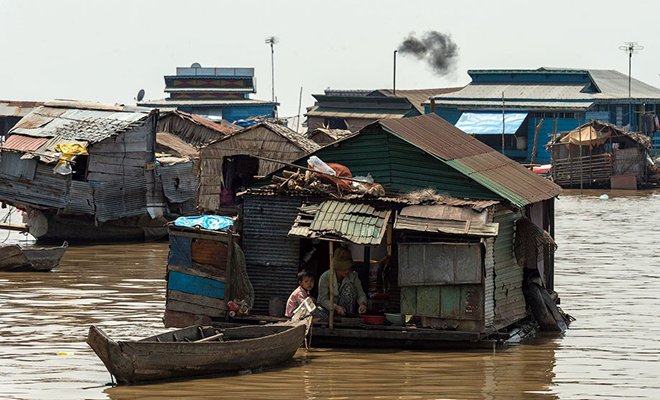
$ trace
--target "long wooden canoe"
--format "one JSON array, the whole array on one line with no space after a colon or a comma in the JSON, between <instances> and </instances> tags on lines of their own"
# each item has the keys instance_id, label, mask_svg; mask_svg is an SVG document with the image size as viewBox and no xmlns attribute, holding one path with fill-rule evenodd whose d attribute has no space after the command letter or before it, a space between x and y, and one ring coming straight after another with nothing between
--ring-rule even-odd
<instances>
[{"instance_id":1,"label":"long wooden canoe","mask_svg":"<svg viewBox=\"0 0 660 400\"><path fill-rule=\"evenodd\" d=\"M87 342L103 362L118 383L126 384L203 375L220 374L276 365L290 360L304 341L309 320L300 320L278 324L234 327L223 329L219 328L195 326L165 333L136 341L113 341L100 329L95 326L90 327Z\"/></svg>"},{"instance_id":2,"label":"long wooden canoe","mask_svg":"<svg viewBox=\"0 0 660 400\"><path fill-rule=\"evenodd\" d=\"M68 243L64 242L62 246L58 247L45 248L37 247L21 247L17 245L9 245L0 247L0 271L40 271L42 272L49 271L58 266L62 258L68 247Z\"/></svg>"}]
</instances>

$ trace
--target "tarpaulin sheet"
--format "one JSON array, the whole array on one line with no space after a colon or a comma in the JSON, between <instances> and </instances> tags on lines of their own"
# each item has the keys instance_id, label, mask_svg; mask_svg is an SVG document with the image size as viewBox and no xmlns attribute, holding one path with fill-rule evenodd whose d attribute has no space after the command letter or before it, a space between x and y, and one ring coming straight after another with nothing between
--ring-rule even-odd
<instances>
[{"instance_id":1,"label":"tarpaulin sheet","mask_svg":"<svg viewBox=\"0 0 660 400\"><path fill-rule=\"evenodd\" d=\"M176 226L187 227L191 227L199 226L208 230L226 230L233 226L233 220L229 217L213 215L201 215L203 216L180 217L176 219L174 223Z\"/></svg>"},{"instance_id":2,"label":"tarpaulin sheet","mask_svg":"<svg viewBox=\"0 0 660 400\"><path fill-rule=\"evenodd\" d=\"M472 113L464 112L461 116L455 126L464 132L470 134L515 134L529 113L505 113L503 118L502 113ZM504 133L503 130L503 119L504 121Z\"/></svg>"}]
</instances>

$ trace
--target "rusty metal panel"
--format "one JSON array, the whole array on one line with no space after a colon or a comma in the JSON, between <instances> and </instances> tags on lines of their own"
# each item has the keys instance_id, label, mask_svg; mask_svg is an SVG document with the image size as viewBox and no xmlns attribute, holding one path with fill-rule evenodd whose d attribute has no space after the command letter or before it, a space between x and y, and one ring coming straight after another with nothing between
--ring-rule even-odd
<instances>
[{"instance_id":1,"label":"rusty metal panel","mask_svg":"<svg viewBox=\"0 0 660 400\"><path fill-rule=\"evenodd\" d=\"M5 142L0 148L3 150L10 150L22 152L27 152L37 150L41 146L47 142L48 142L48 138L37 138L15 134L12 134L7 138Z\"/></svg>"},{"instance_id":2,"label":"rusty metal panel","mask_svg":"<svg viewBox=\"0 0 660 400\"><path fill-rule=\"evenodd\" d=\"M398 245L399 253L399 285L404 286L434 285L482 283L482 246L478 244L452 243L402 243Z\"/></svg>"}]
</instances>

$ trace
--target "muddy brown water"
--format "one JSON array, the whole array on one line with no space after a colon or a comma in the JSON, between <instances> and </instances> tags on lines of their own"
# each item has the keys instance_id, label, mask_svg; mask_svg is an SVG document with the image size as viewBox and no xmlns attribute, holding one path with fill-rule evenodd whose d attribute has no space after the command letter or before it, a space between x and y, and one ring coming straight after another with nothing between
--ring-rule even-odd
<instances>
[{"instance_id":1,"label":"muddy brown water","mask_svg":"<svg viewBox=\"0 0 660 400\"><path fill-rule=\"evenodd\" d=\"M543 336L507 349L459 352L325 349L300 350L293 361L283 366L257 373L133 386L115 387L105 386L111 380L103 365L84 342L88 326L96 323L118 338L137 338L163 330L161 319L164 309L164 279L167 243L79 246L69 247L60 267L51 273L0 273L0 399L247 399L343 399L364 398L399 399L660 399L660 251L660 192L610 193L610 200L597 199L602 192L569 192L564 194L557 203L557 257L556 288L562 298L562 307L578 319L563 337ZM19 233L10 233L8 243L25 240ZM0 230L0 242L7 234Z\"/></svg>"}]
</instances>

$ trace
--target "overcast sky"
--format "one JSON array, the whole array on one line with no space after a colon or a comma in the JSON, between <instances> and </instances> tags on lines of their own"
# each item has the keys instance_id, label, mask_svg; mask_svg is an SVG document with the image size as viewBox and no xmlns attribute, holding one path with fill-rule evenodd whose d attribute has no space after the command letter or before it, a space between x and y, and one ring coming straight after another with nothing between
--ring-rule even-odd
<instances>
[{"instance_id":1,"label":"overcast sky","mask_svg":"<svg viewBox=\"0 0 660 400\"><path fill-rule=\"evenodd\" d=\"M551 2L474 0L470 1L254 1L95 1L59 1L0 0L0 99L44 101L59 98L131 104L140 88L146 89L146 99L165 98L163 75L174 75L176 66L189 66L194 62L211 67L255 67L258 92L252 97L267 100L271 98L270 50L263 40L268 36L277 36L280 42L275 46L275 90L280 106L280 116L297 115L299 92L303 86L302 109L313 104L312 93L322 93L325 88L358 89L392 88L392 52L411 32L419 35L433 30L451 35L460 50L455 72L438 77L424 63L409 56L398 56L397 89L459 86L469 83L468 69L561 67L628 70L628 57L618 48L627 41L636 41L645 48L633 58L633 77L660 88L660 35L660 1L555 1Z\"/></svg>"}]
</instances>

